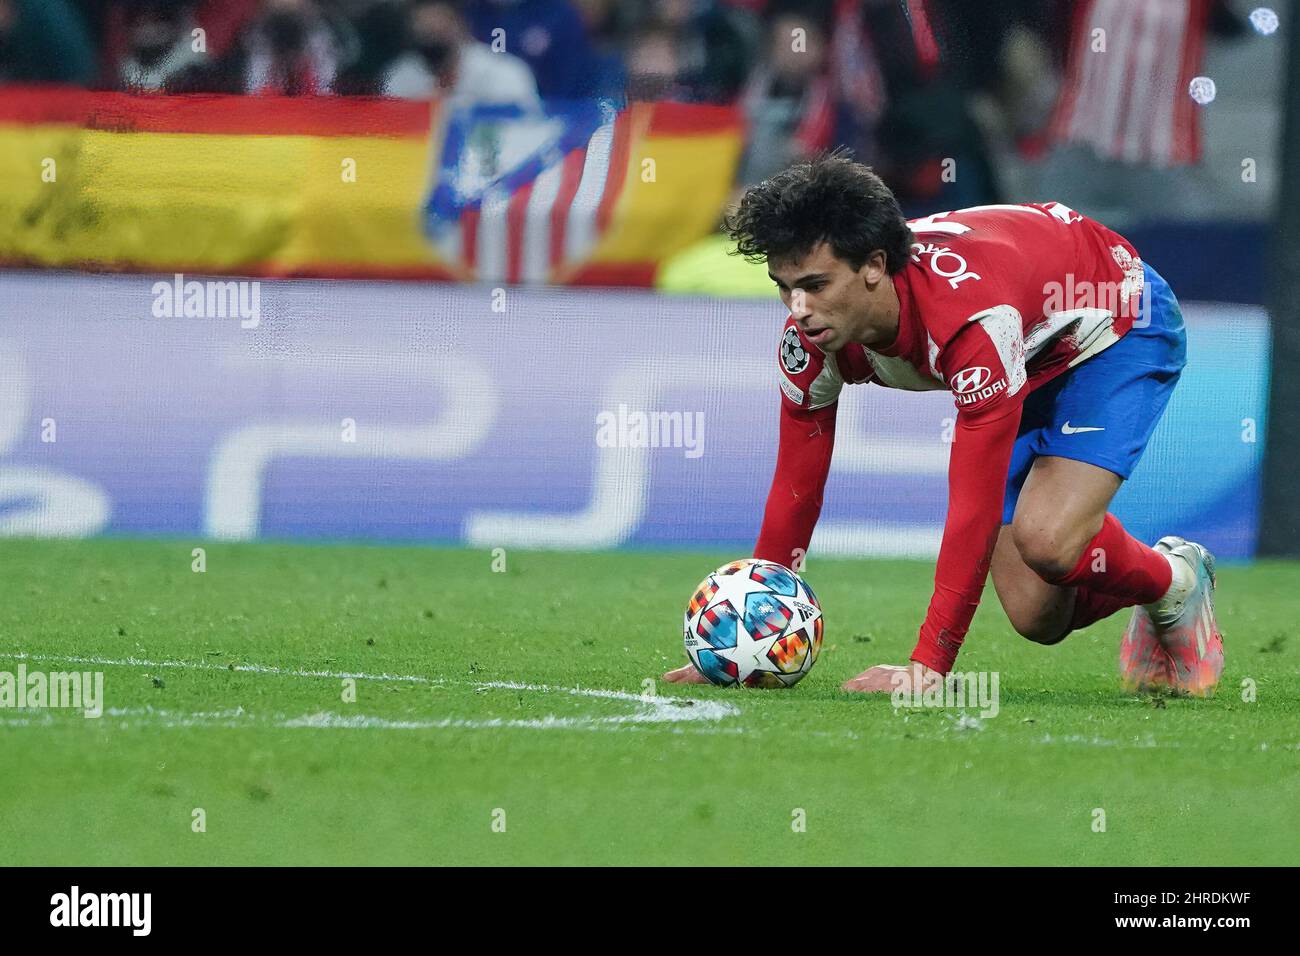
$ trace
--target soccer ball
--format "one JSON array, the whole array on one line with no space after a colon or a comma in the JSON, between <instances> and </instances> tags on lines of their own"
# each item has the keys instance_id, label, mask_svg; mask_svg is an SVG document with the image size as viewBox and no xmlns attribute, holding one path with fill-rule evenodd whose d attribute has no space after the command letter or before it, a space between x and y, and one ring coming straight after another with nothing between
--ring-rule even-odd
<instances>
[{"instance_id":1,"label":"soccer ball","mask_svg":"<svg viewBox=\"0 0 1300 956\"><path fill-rule=\"evenodd\" d=\"M708 575L695 591L685 612L684 641L689 659L711 683L722 686L741 684L750 687L790 687L809 672L821 651L824 619L816 595L796 573L775 562L744 558L725 565Z\"/></svg>"}]
</instances>

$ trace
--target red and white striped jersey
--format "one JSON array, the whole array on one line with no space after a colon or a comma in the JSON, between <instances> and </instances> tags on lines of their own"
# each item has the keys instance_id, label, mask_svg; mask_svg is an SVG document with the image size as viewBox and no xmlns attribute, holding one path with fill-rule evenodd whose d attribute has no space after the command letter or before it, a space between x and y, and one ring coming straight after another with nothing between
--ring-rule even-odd
<instances>
[{"instance_id":1,"label":"red and white striped jersey","mask_svg":"<svg viewBox=\"0 0 1300 956\"><path fill-rule=\"evenodd\" d=\"M976 207L914 220L911 262L892 279L900 304L899 333L889 348L868 349L856 342L827 355L805 338L793 320L787 321L778 350L782 407L777 464L754 556L787 564L806 552L819 514L833 448L837 399L844 383L872 382L904 390L950 389L958 411L949 467L948 513L935 575L935 591L912 659L944 673L951 668L979 601L1001 523L1006 476L1026 394L1105 349L1128 333L1140 313L1144 279L1143 265L1132 246L1118 234L1058 203Z\"/></svg>"},{"instance_id":2,"label":"red and white striped jersey","mask_svg":"<svg viewBox=\"0 0 1300 956\"><path fill-rule=\"evenodd\" d=\"M843 384L874 381L883 386L914 390L952 389L959 407L982 406L1000 392L1013 397L1023 388L1031 390L1114 343L1130 329L1139 312L1143 287L1143 263L1124 237L1059 203L983 206L932 215L909 223L915 235L910 264L892 278L900 304L899 335L888 348L873 350L851 342L829 359L805 339L791 317L783 332L780 354L782 391L790 405L814 410L834 403ZM963 377L968 366L953 360L950 344L973 322L981 327L994 359Z\"/></svg>"},{"instance_id":3,"label":"red and white striped jersey","mask_svg":"<svg viewBox=\"0 0 1300 956\"><path fill-rule=\"evenodd\" d=\"M1209 13L1209 0L1085 0L1075 16L1066 73L1053 124L1053 139L1090 146L1102 158L1159 167L1197 163L1201 154L1198 106L1189 94L1189 84L1199 71Z\"/></svg>"}]
</instances>

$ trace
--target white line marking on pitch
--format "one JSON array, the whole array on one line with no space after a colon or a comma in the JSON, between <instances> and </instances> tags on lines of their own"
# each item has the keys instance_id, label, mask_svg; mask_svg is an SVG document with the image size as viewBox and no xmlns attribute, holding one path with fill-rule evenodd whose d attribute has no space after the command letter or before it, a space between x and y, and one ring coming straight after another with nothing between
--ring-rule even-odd
<instances>
[{"instance_id":1,"label":"white line marking on pitch","mask_svg":"<svg viewBox=\"0 0 1300 956\"><path fill-rule=\"evenodd\" d=\"M305 678L351 679L443 685L448 683L469 686L481 691L506 690L559 694L623 701L640 705L634 713L605 716L562 717L551 715L533 719L490 719L446 718L423 720L399 720L359 714L351 715L323 712L290 718L280 714L270 718L277 727L336 729L483 729L506 728L547 729L615 729L619 726L692 722L717 722L740 713L739 708L729 702L664 696L649 696L599 688L565 687L509 681L448 681L415 675L376 674L303 670L255 664L218 664L210 662L154 661L133 658L118 659L90 656L63 656L0 651L0 658L63 664L228 671ZM266 719L239 709L205 713L178 713L147 707L130 709L108 708L104 716L120 719L137 719L170 727L197 726L242 727ZM0 719L0 726L30 726L35 724L28 718Z\"/></svg>"},{"instance_id":2,"label":"white line marking on pitch","mask_svg":"<svg viewBox=\"0 0 1300 956\"><path fill-rule=\"evenodd\" d=\"M271 665L175 661L151 661L134 658L114 659L90 656L62 656L0 651L0 658L19 660L35 660L69 664L83 664L107 666L132 666L156 668L174 668L219 671L229 671L308 678L359 679L382 681L437 684L443 681L418 675L372 674L361 672L326 671L282 668Z\"/></svg>"}]
</instances>

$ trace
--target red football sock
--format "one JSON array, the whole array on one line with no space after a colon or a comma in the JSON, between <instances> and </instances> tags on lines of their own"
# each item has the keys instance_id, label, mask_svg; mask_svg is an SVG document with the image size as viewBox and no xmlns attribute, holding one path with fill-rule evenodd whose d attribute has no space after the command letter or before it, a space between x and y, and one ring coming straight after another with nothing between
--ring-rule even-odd
<instances>
[{"instance_id":1,"label":"red football sock","mask_svg":"<svg viewBox=\"0 0 1300 956\"><path fill-rule=\"evenodd\" d=\"M1106 513L1101 529L1087 545L1073 570L1064 577L1049 582L1061 586L1075 586L1086 592L1107 596L1124 602L1113 608L1156 602L1167 592L1172 582L1172 569L1164 556L1129 535L1115 516ZM1097 599L1090 595L1084 603L1095 603Z\"/></svg>"},{"instance_id":2,"label":"red football sock","mask_svg":"<svg viewBox=\"0 0 1300 956\"><path fill-rule=\"evenodd\" d=\"M1134 602L1130 598L1109 595L1094 591L1088 588L1078 587L1075 591L1075 601L1070 626L1071 631L1081 629L1101 620L1126 607L1132 606Z\"/></svg>"}]
</instances>

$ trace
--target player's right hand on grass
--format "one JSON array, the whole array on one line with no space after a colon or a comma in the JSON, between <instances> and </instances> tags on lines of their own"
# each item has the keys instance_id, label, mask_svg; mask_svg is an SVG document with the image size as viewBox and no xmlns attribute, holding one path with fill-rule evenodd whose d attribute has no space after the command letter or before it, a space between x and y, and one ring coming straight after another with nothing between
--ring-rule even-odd
<instances>
[{"instance_id":1,"label":"player's right hand on grass","mask_svg":"<svg viewBox=\"0 0 1300 956\"><path fill-rule=\"evenodd\" d=\"M709 682L694 665L688 662L685 666L666 672L663 676L663 680L669 683L688 683L703 684Z\"/></svg>"},{"instance_id":2,"label":"player's right hand on grass","mask_svg":"<svg viewBox=\"0 0 1300 956\"><path fill-rule=\"evenodd\" d=\"M907 665L876 665L842 684L840 688L844 691L866 693L892 693L898 689L911 694L919 694L935 683L943 680L942 674L917 662L912 662Z\"/></svg>"}]
</instances>

